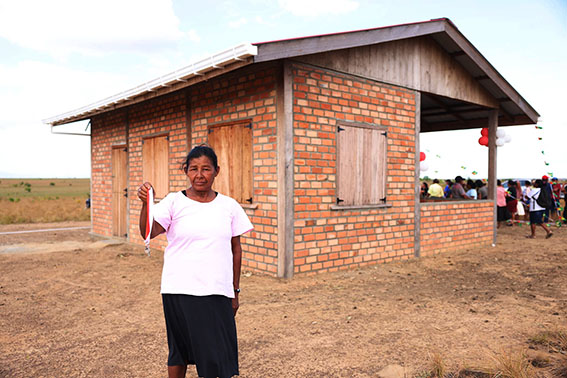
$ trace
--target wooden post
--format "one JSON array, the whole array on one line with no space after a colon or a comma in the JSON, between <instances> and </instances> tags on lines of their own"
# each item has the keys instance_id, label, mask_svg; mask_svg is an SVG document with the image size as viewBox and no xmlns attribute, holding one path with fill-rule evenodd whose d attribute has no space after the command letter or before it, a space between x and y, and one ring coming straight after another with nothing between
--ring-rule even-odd
<instances>
[{"instance_id":1,"label":"wooden post","mask_svg":"<svg viewBox=\"0 0 567 378\"><path fill-rule=\"evenodd\" d=\"M414 204L414 257L420 257L420 246L421 216L420 195L421 191L420 176L420 150L421 106L421 94L419 91L415 91L415 171L415 185L414 197L415 195Z\"/></svg>"},{"instance_id":2,"label":"wooden post","mask_svg":"<svg viewBox=\"0 0 567 378\"><path fill-rule=\"evenodd\" d=\"M284 278L292 278L294 271L294 222L293 209L294 187L293 166L294 162L293 149L293 79L291 69L288 62L284 61L279 71L276 93L277 101L277 157L278 191L277 200L278 214L277 218L278 244L277 275Z\"/></svg>"},{"instance_id":3,"label":"wooden post","mask_svg":"<svg viewBox=\"0 0 567 378\"><path fill-rule=\"evenodd\" d=\"M496 244L497 230L497 195L496 197L497 189L497 157L496 134L498 123L498 109L493 109L490 113L488 121L489 139L489 151L488 184L488 199L493 200L494 210L493 235L493 244Z\"/></svg>"}]
</instances>

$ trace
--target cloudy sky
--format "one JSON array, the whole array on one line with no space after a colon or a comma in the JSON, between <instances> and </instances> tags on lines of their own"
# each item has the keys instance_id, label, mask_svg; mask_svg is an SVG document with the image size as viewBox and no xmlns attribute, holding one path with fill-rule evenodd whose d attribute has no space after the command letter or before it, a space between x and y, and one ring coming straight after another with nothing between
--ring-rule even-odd
<instances>
[{"instance_id":1,"label":"cloudy sky","mask_svg":"<svg viewBox=\"0 0 567 378\"><path fill-rule=\"evenodd\" d=\"M530 126L505 128L512 140L498 151L499 177L535 177L549 172L560 177L567 177L567 126L565 90L567 84L567 0L561 0L467 0L407 1L379 0L212 0L207 1L175 0L36 0L0 0L0 177L90 177L90 146L88 137L51 134L50 128L40 120L86 105L167 73L204 57L242 42L255 42L369 28L448 17L511 84L541 115L540 129ZM459 132L429 133L421 137L422 150L427 154L428 176L451 177L457 175L487 177L487 149L478 145L479 129ZM84 132L87 122L56 128L56 131Z\"/></svg>"}]
</instances>

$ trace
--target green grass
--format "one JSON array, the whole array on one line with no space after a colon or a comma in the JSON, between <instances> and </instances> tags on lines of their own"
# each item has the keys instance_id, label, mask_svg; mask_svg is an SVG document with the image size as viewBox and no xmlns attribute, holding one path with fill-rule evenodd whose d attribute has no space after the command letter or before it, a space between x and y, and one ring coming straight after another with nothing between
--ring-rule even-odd
<instances>
[{"instance_id":1,"label":"green grass","mask_svg":"<svg viewBox=\"0 0 567 378\"><path fill-rule=\"evenodd\" d=\"M64 197L82 197L87 198L90 192L90 179L0 179L0 199L31 197L43 197L47 198Z\"/></svg>"},{"instance_id":2,"label":"green grass","mask_svg":"<svg viewBox=\"0 0 567 378\"><path fill-rule=\"evenodd\" d=\"M90 210L85 208L85 202L90 192L90 179L0 179L0 224L25 223L71 221L84 221L90 219Z\"/></svg>"}]
</instances>

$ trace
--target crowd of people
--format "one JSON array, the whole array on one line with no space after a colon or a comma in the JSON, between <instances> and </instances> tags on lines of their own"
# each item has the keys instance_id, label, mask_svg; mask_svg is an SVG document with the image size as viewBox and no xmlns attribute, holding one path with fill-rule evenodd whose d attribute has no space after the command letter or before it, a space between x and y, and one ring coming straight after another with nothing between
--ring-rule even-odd
<instances>
[{"instance_id":1,"label":"crowd of people","mask_svg":"<svg viewBox=\"0 0 567 378\"><path fill-rule=\"evenodd\" d=\"M529 222L532 232L528 237L535 238L535 229L538 224L546 231L546 237L550 238L553 234L546 223L552 222L558 225L567 224L567 182L561 184L556 177L550 178L545 174L541 179L529 180L508 180L504 186L501 181L497 179L497 212L498 228L503 224L512 226L516 223ZM421 199L438 199L477 200L488 199L488 185L482 180L464 180L462 176L457 176L454 181L445 179L445 187L441 185L438 179L434 179L431 185L424 181L421 185Z\"/></svg>"},{"instance_id":2,"label":"crowd of people","mask_svg":"<svg viewBox=\"0 0 567 378\"><path fill-rule=\"evenodd\" d=\"M461 176L457 176L454 181L450 180L445 180L445 185L443 188L438 179L434 179L432 184L429 186L424 180L421 187L421 198L428 198L477 199L488 199L488 189L486 183L481 180L474 180L468 179L466 182Z\"/></svg>"}]
</instances>

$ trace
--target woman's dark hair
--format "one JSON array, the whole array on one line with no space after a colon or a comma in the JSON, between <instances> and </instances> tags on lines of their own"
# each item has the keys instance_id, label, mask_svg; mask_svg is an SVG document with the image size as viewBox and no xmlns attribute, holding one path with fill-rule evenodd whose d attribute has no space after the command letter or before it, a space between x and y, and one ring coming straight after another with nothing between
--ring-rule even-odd
<instances>
[{"instance_id":1,"label":"woman's dark hair","mask_svg":"<svg viewBox=\"0 0 567 378\"><path fill-rule=\"evenodd\" d=\"M475 182L475 184L476 188L480 188L484 186L484 183L479 179L478 178Z\"/></svg>"},{"instance_id":2,"label":"woman's dark hair","mask_svg":"<svg viewBox=\"0 0 567 378\"><path fill-rule=\"evenodd\" d=\"M501 186L502 185L501 180L497 180L497 186Z\"/></svg>"},{"instance_id":3,"label":"woman's dark hair","mask_svg":"<svg viewBox=\"0 0 567 378\"><path fill-rule=\"evenodd\" d=\"M542 188L543 186L543 180L539 179L536 179L534 185L537 188Z\"/></svg>"},{"instance_id":4,"label":"woman's dark hair","mask_svg":"<svg viewBox=\"0 0 567 378\"><path fill-rule=\"evenodd\" d=\"M216 154L213 149L209 146L204 144L195 147L190 151L181 167L186 174L191 160L204 156L206 156L211 162L216 171L218 167L218 160Z\"/></svg>"}]
</instances>

